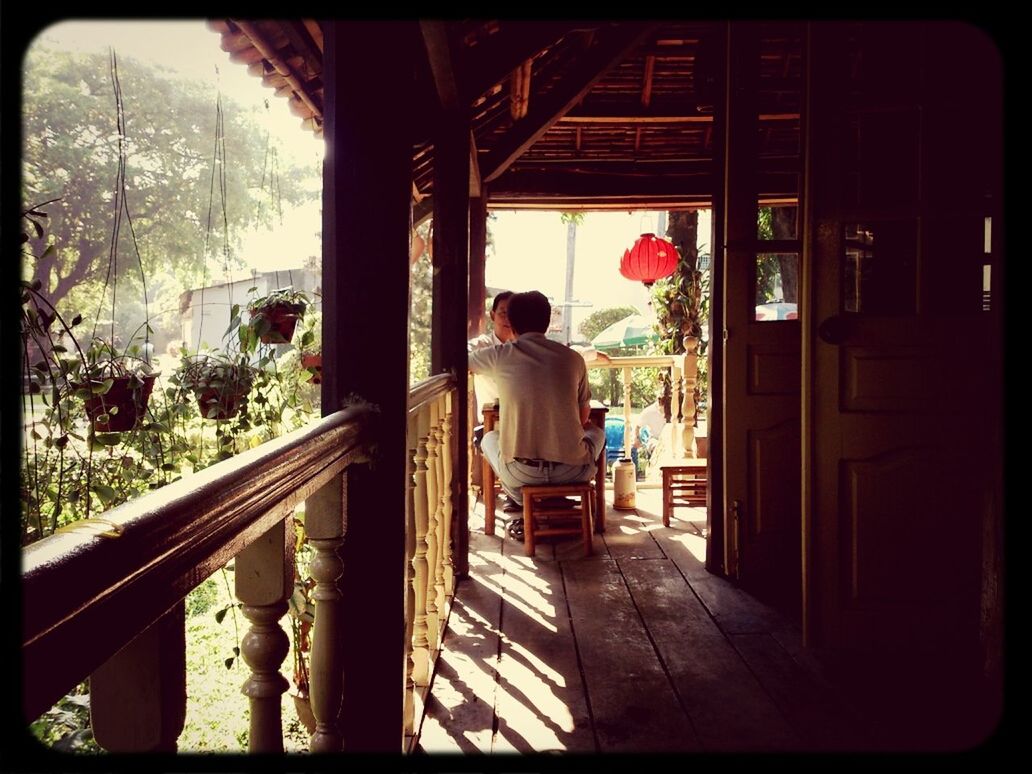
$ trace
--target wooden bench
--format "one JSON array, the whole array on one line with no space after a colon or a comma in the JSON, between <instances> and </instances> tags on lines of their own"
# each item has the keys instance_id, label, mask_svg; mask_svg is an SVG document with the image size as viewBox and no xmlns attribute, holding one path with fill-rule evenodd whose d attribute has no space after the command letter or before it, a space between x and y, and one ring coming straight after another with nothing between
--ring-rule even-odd
<instances>
[{"instance_id":1,"label":"wooden bench","mask_svg":"<svg viewBox=\"0 0 1032 774\"><path fill-rule=\"evenodd\" d=\"M662 489L663 495L663 503L662 522L665 527L669 527L674 507L694 507L707 505L708 472L706 459L686 459L675 465L665 465L661 467L663 479Z\"/></svg>"}]
</instances>

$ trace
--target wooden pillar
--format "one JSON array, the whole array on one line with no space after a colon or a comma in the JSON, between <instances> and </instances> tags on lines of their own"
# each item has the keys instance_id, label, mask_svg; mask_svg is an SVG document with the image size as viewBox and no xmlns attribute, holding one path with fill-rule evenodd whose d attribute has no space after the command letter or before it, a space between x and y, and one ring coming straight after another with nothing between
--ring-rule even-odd
<instances>
[{"instance_id":1,"label":"wooden pillar","mask_svg":"<svg viewBox=\"0 0 1032 774\"><path fill-rule=\"evenodd\" d=\"M470 275L470 134L468 113L457 109L443 114L438 125L435 144L434 181L434 266L431 370L433 374L452 371L456 379L456 401L453 409L455 437L467 439L471 431L468 416L468 370L466 346L468 326ZM455 571L459 578L468 575L468 548L469 482L465 475L454 477L449 484L454 507L452 513ZM452 446L452 471L468 471L468 444L457 443ZM486 241L486 208L483 225Z\"/></svg>"},{"instance_id":2,"label":"wooden pillar","mask_svg":"<svg viewBox=\"0 0 1032 774\"><path fill-rule=\"evenodd\" d=\"M324 23L324 134L327 144L324 171L323 227L324 353L322 405L325 415L337 411L351 395L378 406L375 464L350 466L345 494L347 535L343 548L342 602L350 633L342 642L344 673L344 751L398 753L403 743L404 671L404 603L406 435L408 378L409 224L410 220L412 124L410 112L416 28L414 22L360 21ZM405 41L411 35L412 45L385 45L385 41Z\"/></svg>"},{"instance_id":3,"label":"wooden pillar","mask_svg":"<svg viewBox=\"0 0 1032 774\"><path fill-rule=\"evenodd\" d=\"M177 739L183 728L186 708L185 631L185 605L182 601L94 671L90 678L90 705L91 725L95 739L103 749L113 752L175 752Z\"/></svg>"},{"instance_id":4,"label":"wooden pillar","mask_svg":"<svg viewBox=\"0 0 1032 774\"><path fill-rule=\"evenodd\" d=\"M725 216L724 193L725 186L724 171L727 155L727 105L729 97L727 90L727 37L730 25L726 21L721 32L717 33L712 50L714 59L721 64L715 68L716 76L712 91L716 95L714 111L714 157L712 228L709 242L712 246L710 270L710 316L711 343L708 348L709 366L710 402L708 424L709 441L708 466L709 473L708 492L708 538L706 542L706 569L715 574L723 574L724 531L723 495L724 491L723 438L723 387L724 377L723 332L725 327L724 306L724 271L725 255L723 233Z\"/></svg>"},{"instance_id":5,"label":"wooden pillar","mask_svg":"<svg viewBox=\"0 0 1032 774\"><path fill-rule=\"evenodd\" d=\"M469 269L467 327L467 338L473 338L483 333L485 329L484 313L486 300L486 254L487 232L487 197L482 189L482 196L470 199L469 210L470 247L469 260Z\"/></svg>"},{"instance_id":6,"label":"wooden pillar","mask_svg":"<svg viewBox=\"0 0 1032 774\"><path fill-rule=\"evenodd\" d=\"M250 700L249 753L278 753L283 751L282 726L282 699L290 684L280 671L290 647L289 638L279 622L288 610L287 600L292 593L294 573L293 561L294 531L286 529L286 521L280 521L260 538L238 553L235 562L235 590L244 615L251 624L241 641L241 655L252 671L241 690Z\"/></svg>"}]
</instances>

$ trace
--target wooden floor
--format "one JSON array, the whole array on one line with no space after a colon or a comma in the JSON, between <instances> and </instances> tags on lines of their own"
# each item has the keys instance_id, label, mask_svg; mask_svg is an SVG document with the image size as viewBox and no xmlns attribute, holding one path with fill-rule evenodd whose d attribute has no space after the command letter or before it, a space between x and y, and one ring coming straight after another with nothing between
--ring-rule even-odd
<instances>
[{"instance_id":1,"label":"wooden floor","mask_svg":"<svg viewBox=\"0 0 1032 774\"><path fill-rule=\"evenodd\" d=\"M595 536L595 555L585 559L579 542L568 539L539 545L535 558L524 556L523 545L506 537L500 509L495 538L484 536L482 506L471 519L470 578L460 584L420 730L417 751L432 753L566 752L571 753L820 751L871 749L870 732L802 650L799 630L768 607L705 570L704 509L678 509L669 529L662 527L660 489L638 490L636 511L607 510L607 533Z\"/></svg>"}]
</instances>

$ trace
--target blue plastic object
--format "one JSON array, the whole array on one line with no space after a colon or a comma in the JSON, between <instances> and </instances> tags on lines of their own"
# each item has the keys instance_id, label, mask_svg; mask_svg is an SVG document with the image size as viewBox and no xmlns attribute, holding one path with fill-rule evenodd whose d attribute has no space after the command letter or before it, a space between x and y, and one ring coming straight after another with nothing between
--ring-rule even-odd
<instances>
[{"instance_id":1,"label":"blue plastic object","mask_svg":"<svg viewBox=\"0 0 1032 774\"><path fill-rule=\"evenodd\" d=\"M623 456L624 430L624 419L620 417L607 417L605 421L606 445L606 461L607 467ZM636 472L639 468L638 457L638 449L632 446L631 452L632 460L635 464Z\"/></svg>"}]
</instances>

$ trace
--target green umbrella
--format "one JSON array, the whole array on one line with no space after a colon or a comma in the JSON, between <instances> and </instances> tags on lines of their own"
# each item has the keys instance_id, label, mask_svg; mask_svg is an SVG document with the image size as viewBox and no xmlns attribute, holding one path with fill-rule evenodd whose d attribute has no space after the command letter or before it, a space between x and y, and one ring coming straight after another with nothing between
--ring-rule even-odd
<instances>
[{"instance_id":1,"label":"green umbrella","mask_svg":"<svg viewBox=\"0 0 1032 774\"><path fill-rule=\"evenodd\" d=\"M602 351L626 347L640 346L657 339L651 320L640 314L635 313L611 325L598 334L591 342L596 349Z\"/></svg>"}]
</instances>

